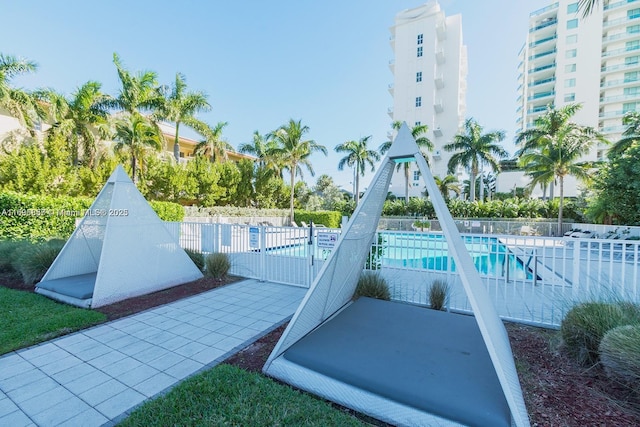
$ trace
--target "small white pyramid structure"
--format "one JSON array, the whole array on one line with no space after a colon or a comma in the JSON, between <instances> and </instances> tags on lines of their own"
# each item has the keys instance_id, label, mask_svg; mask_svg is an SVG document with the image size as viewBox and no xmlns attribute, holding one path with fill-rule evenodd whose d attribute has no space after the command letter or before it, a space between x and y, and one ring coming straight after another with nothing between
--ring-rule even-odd
<instances>
[{"instance_id":1,"label":"small white pyramid structure","mask_svg":"<svg viewBox=\"0 0 640 427\"><path fill-rule=\"evenodd\" d=\"M483 340L493 365L511 415L511 426L529 426L529 421L507 333L492 303L445 202L436 184L426 161L412 136L407 124L403 123L388 153L374 177L368 190L344 229L334 250L323 266L264 366L262 372L298 387L316 392L326 398L364 412L372 408L384 416L392 414L386 421L401 425L415 423L415 418L406 415L411 412L406 406L389 404L389 400L349 386L342 381L334 381L322 375L317 375L287 360L285 352L301 340L337 315L349 305L373 241L392 175L397 163L416 161L429 194L465 291L467 295ZM419 425L454 425L441 418L425 418L419 413ZM416 330L420 331L420 325L408 325Z\"/></svg>"},{"instance_id":2,"label":"small white pyramid structure","mask_svg":"<svg viewBox=\"0 0 640 427\"><path fill-rule=\"evenodd\" d=\"M36 286L36 292L73 305L95 308L136 296L147 294L201 278L202 274L166 228L162 221L136 187L122 167L118 165L41 281Z\"/></svg>"}]
</instances>

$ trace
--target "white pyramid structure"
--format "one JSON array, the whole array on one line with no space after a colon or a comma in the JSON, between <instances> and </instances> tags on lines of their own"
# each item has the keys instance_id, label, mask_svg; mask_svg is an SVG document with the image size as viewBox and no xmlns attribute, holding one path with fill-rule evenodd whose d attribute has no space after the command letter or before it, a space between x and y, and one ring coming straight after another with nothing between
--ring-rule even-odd
<instances>
[{"instance_id":1,"label":"white pyramid structure","mask_svg":"<svg viewBox=\"0 0 640 427\"><path fill-rule=\"evenodd\" d=\"M343 231L335 248L323 266L264 366L263 372L291 384L308 388L310 373L287 361L283 355L291 347L349 305L373 241L394 168L398 162L416 161L423 178L448 245L449 254L453 258L498 379L511 413L511 424L517 426L529 426L529 421L507 333L493 305L450 213L425 160L409 130L408 126L404 123L363 198ZM406 407L389 406L387 399L381 399L366 392L360 392L340 382L332 381L320 375L314 378L319 388L324 388L323 397L357 408L367 405L381 411L393 412L396 420L405 419L401 413L407 411ZM451 425L441 419L434 418L427 425ZM404 424L402 420L394 423ZM305 381L308 386L301 386Z\"/></svg>"},{"instance_id":2,"label":"white pyramid structure","mask_svg":"<svg viewBox=\"0 0 640 427\"><path fill-rule=\"evenodd\" d=\"M120 164L112 174L41 281L36 286L36 292L64 302L86 307L98 307L136 296L147 294L201 278L202 274L166 228L162 221L136 187Z\"/></svg>"}]
</instances>

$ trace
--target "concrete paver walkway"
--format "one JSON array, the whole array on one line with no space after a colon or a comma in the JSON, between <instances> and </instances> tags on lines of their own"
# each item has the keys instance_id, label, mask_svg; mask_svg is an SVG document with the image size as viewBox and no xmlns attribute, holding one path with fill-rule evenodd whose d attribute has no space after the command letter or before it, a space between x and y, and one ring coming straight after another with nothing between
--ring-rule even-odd
<instances>
[{"instance_id":1,"label":"concrete paver walkway","mask_svg":"<svg viewBox=\"0 0 640 427\"><path fill-rule=\"evenodd\" d=\"M112 425L141 403L173 386L192 374L214 365L245 346L292 315L305 294L306 289L251 280L246 280L107 323L0 357L0 426L91 426Z\"/></svg>"}]
</instances>

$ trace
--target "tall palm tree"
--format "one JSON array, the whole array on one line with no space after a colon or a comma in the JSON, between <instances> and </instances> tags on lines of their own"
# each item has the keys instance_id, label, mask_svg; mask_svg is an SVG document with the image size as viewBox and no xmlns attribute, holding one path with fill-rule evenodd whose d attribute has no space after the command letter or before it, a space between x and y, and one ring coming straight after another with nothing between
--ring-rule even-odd
<instances>
[{"instance_id":1,"label":"tall palm tree","mask_svg":"<svg viewBox=\"0 0 640 427\"><path fill-rule=\"evenodd\" d=\"M239 152L251 154L258 158L258 165L264 167L274 169L279 171L281 169L273 160L273 151L277 146L277 144L270 134L268 135L262 135L259 131L255 130L252 136L252 142L248 143L243 143L238 147Z\"/></svg>"},{"instance_id":2,"label":"tall palm tree","mask_svg":"<svg viewBox=\"0 0 640 427\"><path fill-rule=\"evenodd\" d=\"M176 161L180 159L179 142L179 130L181 123L194 129L199 128L211 136L210 127L195 117L198 112L202 112L209 111L211 107L207 100L207 94L198 91L192 92L187 92L186 77L180 73L176 73L175 80L170 90L163 87L161 91L164 96L164 101L156 114L158 119L170 121L175 124L175 135L173 149L174 156ZM204 135L205 139L209 139Z\"/></svg>"},{"instance_id":3,"label":"tall palm tree","mask_svg":"<svg viewBox=\"0 0 640 427\"><path fill-rule=\"evenodd\" d=\"M634 112L627 112L623 118L623 124L627 127L618 141L612 145L608 152L610 157L620 155L635 143L640 141L640 112L633 111Z\"/></svg>"},{"instance_id":4,"label":"tall palm tree","mask_svg":"<svg viewBox=\"0 0 640 427\"><path fill-rule=\"evenodd\" d=\"M211 127L205 123L193 127L205 138L200 142L199 142L194 150L196 154L209 155L212 162L214 162L219 159L226 160L228 156L227 153L234 148L222 138L222 132L224 127L227 126L228 122L219 122L213 127Z\"/></svg>"},{"instance_id":5,"label":"tall palm tree","mask_svg":"<svg viewBox=\"0 0 640 427\"><path fill-rule=\"evenodd\" d=\"M577 111L581 109L581 104L569 104L560 108L549 106L545 114L538 118L535 123L535 127L522 132L517 136L516 141L521 147L516 154L520 163L532 179L530 189L538 184L545 184L557 180L559 189L558 233L562 232L562 224L564 189L564 180L566 176L571 175L583 182L590 181L590 172L595 162L581 161L582 157L589 152L592 145L598 141L607 143L603 137L592 128L578 125L570 121Z\"/></svg>"},{"instance_id":6,"label":"tall palm tree","mask_svg":"<svg viewBox=\"0 0 640 427\"><path fill-rule=\"evenodd\" d=\"M294 222L294 201L295 177L299 174L302 178L302 166L305 166L312 176L314 176L314 171L310 162L309 157L315 152L321 152L327 155L327 149L322 145L317 144L314 140L303 140L305 134L309 132L309 127L301 124L300 120L296 121L291 118L288 123L282 126L270 134L269 138L272 138L278 146L272 150L272 154L282 162L283 168L289 171L291 191L290 200L290 221Z\"/></svg>"},{"instance_id":7,"label":"tall palm tree","mask_svg":"<svg viewBox=\"0 0 640 427\"><path fill-rule=\"evenodd\" d=\"M482 166L486 164L494 171L500 171L499 160L507 157L509 155L499 143L505 138L505 132L501 130L491 132L483 134L483 127L478 124L473 118L469 118L465 122L464 126L465 132L455 136L453 142L445 145L443 148L447 151L456 151L449 160L448 165L448 172L452 174L458 166L463 166L469 170L470 180L470 201L475 201L476 178L478 175Z\"/></svg>"},{"instance_id":8,"label":"tall palm tree","mask_svg":"<svg viewBox=\"0 0 640 427\"><path fill-rule=\"evenodd\" d=\"M127 152L131 159L131 163L132 179L135 184L138 180L137 170L143 171L142 163L146 151L151 150L157 151L161 150L162 145L161 138L156 129L147 118L138 113L134 113L118 119L115 123L115 139L116 143L113 149L118 153Z\"/></svg>"},{"instance_id":9,"label":"tall palm tree","mask_svg":"<svg viewBox=\"0 0 640 427\"><path fill-rule=\"evenodd\" d=\"M129 114L151 112L155 112L164 106L165 100L161 93L161 89L157 81L157 73L150 71L143 71L133 74L124 68L118 55L114 52L113 59L121 84L118 96L109 101L108 106L114 108L125 111Z\"/></svg>"},{"instance_id":10,"label":"tall palm tree","mask_svg":"<svg viewBox=\"0 0 640 427\"><path fill-rule=\"evenodd\" d=\"M70 162L74 165L78 165L81 151L85 161L91 166L94 164L99 139L105 139L109 138L108 113L104 105L108 97L100 91L101 84L94 81L89 81L76 90L70 99L53 92L44 93L40 95L47 98L49 106L49 112L54 124L47 131L48 137L54 138L60 136L69 142L72 158Z\"/></svg>"},{"instance_id":11,"label":"tall palm tree","mask_svg":"<svg viewBox=\"0 0 640 427\"><path fill-rule=\"evenodd\" d=\"M578 10L582 12L582 15L584 19L588 16L599 6L600 0L579 0L578 5Z\"/></svg>"},{"instance_id":12,"label":"tall palm tree","mask_svg":"<svg viewBox=\"0 0 640 427\"><path fill-rule=\"evenodd\" d=\"M425 160L427 157L422 149L429 151L433 151L434 147L433 143L425 135L428 131L428 125L416 125L411 129L411 133L417 144L425 156ZM406 162L397 164L397 171L402 167L404 168L405 182L405 200L407 204L409 201L409 193L410 163ZM387 141L380 145L379 150L383 156L391 147L393 141ZM396 131L398 131L402 125L402 121L394 121L392 124L392 128Z\"/></svg>"},{"instance_id":13,"label":"tall palm tree","mask_svg":"<svg viewBox=\"0 0 640 427\"><path fill-rule=\"evenodd\" d=\"M451 193L455 193L458 197L461 193L461 188L456 176L450 174L441 179L439 176L434 176L435 183L445 200L449 199Z\"/></svg>"},{"instance_id":14,"label":"tall palm tree","mask_svg":"<svg viewBox=\"0 0 640 427\"><path fill-rule=\"evenodd\" d=\"M339 153L346 153L347 155L340 160L338 164L338 169L343 170L345 165L354 168L355 182L355 191L354 198L357 206L359 202L359 182L360 176L364 176L367 164L370 165L372 173L375 169L374 162L379 160L380 156L377 151L368 149L367 144L372 136L362 137L359 141L350 140L336 146L335 151Z\"/></svg>"},{"instance_id":15,"label":"tall palm tree","mask_svg":"<svg viewBox=\"0 0 640 427\"><path fill-rule=\"evenodd\" d=\"M37 64L32 61L8 55L4 55L0 53L0 107L8 111L10 115L18 119L20 123L26 126L29 130L33 129L34 125L37 120L45 117L45 112L41 105L39 105L37 98L22 89L16 88L11 85L11 80L15 77L24 74L35 72L37 69Z\"/></svg>"}]
</instances>

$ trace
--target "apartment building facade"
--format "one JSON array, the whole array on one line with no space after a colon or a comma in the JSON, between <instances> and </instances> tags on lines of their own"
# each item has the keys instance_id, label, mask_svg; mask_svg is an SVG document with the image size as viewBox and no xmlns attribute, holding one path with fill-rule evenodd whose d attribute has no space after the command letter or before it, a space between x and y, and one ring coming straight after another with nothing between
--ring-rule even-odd
<instances>
[{"instance_id":1,"label":"apartment building facade","mask_svg":"<svg viewBox=\"0 0 640 427\"><path fill-rule=\"evenodd\" d=\"M433 0L419 7L402 11L396 15L394 24L390 29L391 34L390 41L394 56L389 65L395 81L388 87L393 99L393 107L387 112L393 121L404 121L411 127L420 124L427 125L429 130L426 135L433 143L435 147L434 151L428 154L430 166L433 174L441 177L447 176L447 164L452 154L443 149L444 145L451 142L462 126L465 117L466 103L467 52L463 40L461 15L446 16L437 1ZM424 189L417 167L411 166L409 180L409 193L410 197L423 195ZM405 179L404 170L394 173L389 190L402 198L405 194ZM389 138L394 137L390 131Z\"/></svg>"},{"instance_id":2,"label":"apartment building facade","mask_svg":"<svg viewBox=\"0 0 640 427\"><path fill-rule=\"evenodd\" d=\"M535 125L536 119L545 112L548 105L562 106L573 102L582 103L582 109L573 117L576 123L597 128L610 142L619 139L624 129L622 119L627 112L640 110L640 0L603 0L590 16L583 18L578 10L578 0L559 0L530 14L527 39L520 52L518 75L517 115L516 124L519 132ZM605 160L607 147L600 143L585 156L584 160ZM571 178L565 187L565 195L576 196L580 186Z\"/></svg>"}]
</instances>

